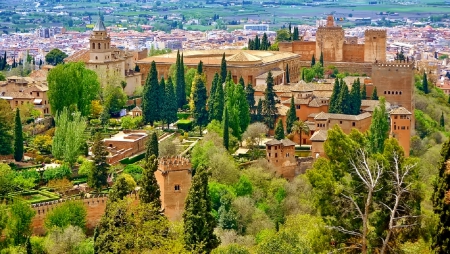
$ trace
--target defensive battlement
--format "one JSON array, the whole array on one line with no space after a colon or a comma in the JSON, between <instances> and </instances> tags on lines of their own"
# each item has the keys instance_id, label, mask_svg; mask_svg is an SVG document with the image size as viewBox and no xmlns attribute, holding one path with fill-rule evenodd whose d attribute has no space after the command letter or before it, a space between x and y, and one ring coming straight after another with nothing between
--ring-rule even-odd
<instances>
[{"instance_id":1,"label":"defensive battlement","mask_svg":"<svg viewBox=\"0 0 450 254\"><path fill-rule=\"evenodd\" d=\"M316 38L318 36L324 35L325 36L329 35L334 36L344 34L344 30L340 27L319 27L316 34Z\"/></svg>"},{"instance_id":2,"label":"defensive battlement","mask_svg":"<svg viewBox=\"0 0 450 254\"><path fill-rule=\"evenodd\" d=\"M395 61L381 62L376 62L375 61L374 66L380 67L384 67L391 68L389 67L398 68L414 68L415 64L414 61L411 60L407 61L393 60Z\"/></svg>"},{"instance_id":3,"label":"defensive battlement","mask_svg":"<svg viewBox=\"0 0 450 254\"><path fill-rule=\"evenodd\" d=\"M383 29L369 29L365 31L365 36L368 37L366 36L374 37L372 36L386 38L387 34L387 31Z\"/></svg>"},{"instance_id":4,"label":"defensive battlement","mask_svg":"<svg viewBox=\"0 0 450 254\"><path fill-rule=\"evenodd\" d=\"M158 159L159 164L158 169L164 173L167 173L167 171L191 170L191 163L189 159L179 156L169 156L167 157L163 157Z\"/></svg>"}]
</instances>

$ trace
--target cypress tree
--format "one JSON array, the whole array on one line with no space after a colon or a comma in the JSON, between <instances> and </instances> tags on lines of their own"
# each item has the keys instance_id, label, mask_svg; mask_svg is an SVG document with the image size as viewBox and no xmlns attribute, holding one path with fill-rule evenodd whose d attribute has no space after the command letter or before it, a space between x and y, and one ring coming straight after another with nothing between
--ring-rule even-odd
<instances>
[{"instance_id":1,"label":"cypress tree","mask_svg":"<svg viewBox=\"0 0 450 254\"><path fill-rule=\"evenodd\" d=\"M441 112L440 123L440 125L443 129L445 125L445 121L443 112Z\"/></svg>"},{"instance_id":2,"label":"cypress tree","mask_svg":"<svg viewBox=\"0 0 450 254\"><path fill-rule=\"evenodd\" d=\"M263 103L261 98L259 98L256 111L256 121L262 121L263 119Z\"/></svg>"},{"instance_id":3,"label":"cypress tree","mask_svg":"<svg viewBox=\"0 0 450 254\"><path fill-rule=\"evenodd\" d=\"M341 89L338 100L337 107L337 112L335 113L347 114L351 114L351 108L349 99L350 97L348 87L345 83L343 84L341 84Z\"/></svg>"},{"instance_id":4,"label":"cypress tree","mask_svg":"<svg viewBox=\"0 0 450 254\"><path fill-rule=\"evenodd\" d=\"M245 132L245 131L250 123L250 108L247 100L246 93L243 86L240 85L235 87L235 94L237 102L237 105L235 105L236 110L238 114L239 121L240 133L237 137L241 137L242 133Z\"/></svg>"},{"instance_id":5,"label":"cypress tree","mask_svg":"<svg viewBox=\"0 0 450 254\"><path fill-rule=\"evenodd\" d=\"M450 203L448 197L450 189L450 175L448 172L448 165L450 157L450 141L446 141L442 147L441 152L441 158L439 164L439 175L436 179L434 183L434 192L432 196L433 208L435 214L437 215L438 219L437 227L433 236L432 243L432 248L434 251L434 253L441 254L445 254L450 252Z\"/></svg>"},{"instance_id":6,"label":"cypress tree","mask_svg":"<svg viewBox=\"0 0 450 254\"><path fill-rule=\"evenodd\" d=\"M264 101L262 107L262 111L263 119L265 123L269 128L269 129L273 129L275 124L275 120L277 116L276 100L274 99L277 97L273 89L274 83L272 74L269 70L268 75L266 81L267 86L264 93Z\"/></svg>"},{"instance_id":7,"label":"cypress tree","mask_svg":"<svg viewBox=\"0 0 450 254\"><path fill-rule=\"evenodd\" d=\"M341 88L340 83L338 78L336 78L335 81L331 97L330 96L329 107L328 113L337 113L338 111L338 101L341 90Z\"/></svg>"},{"instance_id":8,"label":"cypress tree","mask_svg":"<svg viewBox=\"0 0 450 254\"><path fill-rule=\"evenodd\" d=\"M178 49L177 54L175 69L176 74L175 75L175 89L177 105L178 108L181 108L183 105L180 98L181 98L182 94L182 86L180 78L180 66L181 64L180 53Z\"/></svg>"},{"instance_id":9,"label":"cypress tree","mask_svg":"<svg viewBox=\"0 0 450 254\"><path fill-rule=\"evenodd\" d=\"M256 35L255 40L255 50L260 50L261 48L261 42L258 36L259 35Z\"/></svg>"},{"instance_id":10,"label":"cypress tree","mask_svg":"<svg viewBox=\"0 0 450 254\"><path fill-rule=\"evenodd\" d=\"M160 189L155 176L155 173L158 168L158 160L155 155L151 155L145 164L142 176L141 184L141 188L139 191L139 196L140 202L145 203L153 203L157 207L161 207L160 194Z\"/></svg>"},{"instance_id":11,"label":"cypress tree","mask_svg":"<svg viewBox=\"0 0 450 254\"><path fill-rule=\"evenodd\" d=\"M185 105L187 103L186 100L187 95L186 94L185 74L184 61L184 56L185 55L181 54L180 61L180 69L179 74L181 90L180 89L181 95L181 100L180 98L181 107Z\"/></svg>"},{"instance_id":12,"label":"cypress tree","mask_svg":"<svg viewBox=\"0 0 450 254\"><path fill-rule=\"evenodd\" d=\"M240 76L239 83L238 83L244 90L245 88L245 84L244 80L242 76Z\"/></svg>"},{"instance_id":13,"label":"cypress tree","mask_svg":"<svg viewBox=\"0 0 450 254\"><path fill-rule=\"evenodd\" d=\"M228 110L226 106L225 108L224 118L223 133L223 144L224 146L228 151L229 147L229 119Z\"/></svg>"},{"instance_id":14,"label":"cypress tree","mask_svg":"<svg viewBox=\"0 0 450 254\"><path fill-rule=\"evenodd\" d=\"M450 105L450 95L448 98L448 102Z\"/></svg>"},{"instance_id":15,"label":"cypress tree","mask_svg":"<svg viewBox=\"0 0 450 254\"><path fill-rule=\"evenodd\" d=\"M302 69L302 74L301 78L304 82L305 80L305 68Z\"/></svg>"},{"instance_id":16,"label":"cypress tree","mask_svg":"<svg viewBox=\"0 0 450 254\"><path fill-rule=\"evenodd\" d=\"M313 54L311 62L311 67L313 67L314 66L316 62L314 54Z\"/></svg>"},{"instance_id":17,"label":"cypress tree","mask_svg":"<svg viewBox=\"0 0 450 254\"><path fill-rule=\"evenodd\" d=\"M290 21L288 28L289 32L289 36L290 36L289 40L292 40L292 28L291 23Z\"/></svg>"},{"instance_id":18,"label":"cypress tree","mask_svg":"<svg viewBox=\"0 0 450 254\"><path fill-rule=\"evenodd\" d=\"M197 67L197 72L199 75L203 74L203 63L200 59L200 61Z\"/></svg>"},{"instance_id":19,"label":"cypress tree","mask_svg":"<svg viewBox=\"0 0 450 254\"><path fill-rule=\"evenodd\" d=\"M94 163L94 167L89 174L88 179L88 184L90 188L96 189L99 193L102 187L107 185L107 180L109 168L109 164L107 162L107 158L105 157L109 155L107 148L102 139L101 133L97 132L94 138L93 145L91 149L92 153L92 159Z\"/></svg>"},{"instance_id":20,"label":"cypress tree","mask_svg":"<svg viewBox=\"0 0 450 254\"><path fill-rule=\"evenodd\" d=\"M389 134L389 122L388 122L386 109L384 97L381 97L380 102L378 107L376 107L373 113L372 121L369 130L369 138L370 149L372 153L379 153L383 152L384 148L384 141L388 138Z\"/></svg>"},{"instance_id":21,"label":"cypress tree","mask_svg":"<svg viewBox=\"0 0 450 254\"><path fill-rule=\"evenodd\" d=\"M153 155L157 158L159 157L158 138L156 132L152 132L151 136L150 137L146 143L146 154L145 156L147 162L152 155Z\"/></svg>"},{"instance_id":22,"label":"cypress tree","mask_svg":"<svg viewBox=\"0 0 450 254\"><path fill-rule=\"evenodd\" d=\"M158 102L160 98L159 91L160 91L157 76L156 63L152 60L150 71L147 77L146 82L144 86L143 93L142 103L143 119L144 123L149 123L153 126L154 122L158 120L159 118L158 106Z\"/></svg>"},{"instance_id":23,"label":"cypress tree","mask_svg":"<svg viewBox=\"0 0 450 254\"><path fill-rule=\"evenodd\" d=\"M253 50L253 43L252 39L249 39L248 42L248 50Z\"/></svg>"},{"instance_id":24,"label":"cypress tree","mask_svg":"<svg viewBox=\"0 0 450 254\"><path fill-rule=\"evenodd\" d=\"M15 161L21 161L23 158L24 147L23 146L23 133L20 115L19 108L16 108L15 123L15 127L14 136L15 134L14 143L14 157Z\"/></svg>"},{"instance_id":25,"label":"cypress tree","mask_svg":"<svg viewBox=\"0 0 450 254\"><path fill-rule=\"evenodd\" d=\"M213 109L212 118L219 121L222 121L224 110L224 104L225 106L224 97L224 93L223 82L219 81L221 80L219 78L218 82L214 96L213 103Z\"/></svg>"},{"instance_id":26,"label":"cypress tree","mask_svg":"<svg viewBox=\"0 0 450 254\"><path fill-rule=\"evenodd\" d=\"M223 53L223 55L220 68L220 75L221 79L220 80L220 84L223 84L225 82L227 75L227 66L225 57L225 53Z\"/></svg>"},{"instance_id":27,"label":"cypress tree","mask_svg":"<svg viewBox=\"0 0 450 254\"><path fill-rule=\"evenodd\" d=\"M297 121L296 110L295 105L294 98L292 95L291 100L290 107L287 113L286 122L286 131L287 133L291 133L292 131L292 127L294 122Z\"/></svg>"},{"instance_id":28,"label":"cypress tree","mask_svg":"<svg viewBox=\"0 0 450 254\"><path fill-rule=\"evenodd\" d=\"M192 184L186 199L185 207L183 215L184 241L185 249L193 253L209 253L219 245L220 241L214 233L214 229L216 226L216 220L211 212L212 210L211 198L209 194L208 185L208 173L204 167L202 166L197 168L196 173L192 179Z\"/></svg>"},{"instance_id":29,"label":"cypress tree","mask_svg":"<svg viewBox=\"0 0 450 254\"><path fill-rule=\"evenodd\" d=\"M217 72L216 72L213 79L211 86L210 94L209 96L207 106L208 104L208 120L211 121L214 119L214 110L215 112L214 105L215 93L216 93L219 81L219 76Z\"/></svg>"},{"instance_id":30,"label":"cypress tree","mask_svg":"<svg viewBox=\"0 0 450 254\"><path fill-rule=\"evenodd\" d=\"M275 129L275 133L274 138L278 140L283 140L285 137L284 128L283 123L281 119L280 118L277 124Z\"/></svg>"},{"instance_id":31,"label":"cypress tree","mask_svg":"<svg viewBox=\"0 0 450 254\"><path fill-rule=\"evenodd\" d=\"M6 59L7 61L6 51L5 49L3 60L2 58L2 60L3 64L2 62L3 71L6 67L7 63Z\"/></svg>"},{"instance_id":32,"label":"cypress tree","mask_svg":"<svg viewBox=\"0 0 450 254\"><path fill-rule=\"evenodd\" d=\"M246 87L246 96L248 104L250 108L252 114L254 113L255 107L255 99L254 95L255 91L252 85L250 84L249 83Z\"/></svg>"},{"instance_id":33,"label":"cypress tree","mask_svg":"<svg viewBox=\"0 0 450 254\"><path fill-rule=\"evenodd\" d=\"M350 105L350 109L349 113L353 115L357 115L360 113L361 103L361 95L359 79L357 80L355 80L352 86L350 94L350 102L349 107Z\"/></svg>"},{"instance_id":34,"label":"cypress tree","mask_svg":"<svg viewBox=\"0 0 450 254\"><path fill-rule=\"evenodd\" d=\"M287 63L286 65L286 69L285 73L286 77L286 83L289 84L290 82L290 78L289 67Z\"/></svg>"},{"instance_id":35,"label":"cypress tree","mask_svg":"<svg viewBox=\"0 0 450 254\"><path fill-rule=\"evenodd\" d=\"M162 112L163 116L163 120L167 122L167 127L169 128L170 123L173 123L177 121L177 106L175 98L175 93L171 77L169 75L167 84L165 86L165 94L164 98L165 98Z\"/></svg>"},{"instance_id":36,"label":"cypress tree","mask_svg":"<svg viewBox=\"0 0 450 254\"><path fill-rule=\"evenodd\" d=\"M367 96L366 86L364 83L362 89L361 94L361 98L362 100L366 100Z\"/></svg>"},{"instance_id":37,"label":"cypress tree","mask_svg":"<svg viewBox=\"0 0 450 254\"><path fill-rule=\"evenodd\" d=\"M372 97L371 95L371 100L378 100L377 89L376 85L373 90Z\"/></svg>"},{"instance_id":38,"label":"cypress tree","mask_svg":"<svg viewBox=\"0 0 450 254\"><path fill-rule=\"evenodd\" d=\"M322 67L324 67L324 61L323 57L323 53L321 50L320 59L319 60Z\"/></svg>"},{"instance_id":39,"label":"cypress tree","mask_svg":"<svg viewBox=\"0 0 450 254\"><path fill-rule=\"evenodd\" d=\"M165 89L166 85L165 82L164 77L162 77L159 84L158 88L158 92L159 98L157 102L158 114L158 120L166 120L164 119L163 119L165 112L164 113L165 97Z\"/></svg>"},{"instance_id":40,"label":"cypress tree","mask_svg":"<svg viewBox=\"0 0 450 254\"><path fill-rule=\"evenodd\" d=\"M268 45L268 38L266 33L264 33L262 39L261 43L260 50L267 50L269 46Z\"/></svg>"},{"instance_id":41,"label":"cypress tree","mask_svg":"<svg viewBox=\"0 0 450 254\"><path fill-rule=\"evenodd\" d=\"M428 82L426 73L425 72L423 76L422 89L425 94L428 94L429 93Z\"/></svg>"},{"instance_id":42,"label":"cypress tree","mask_svg":"<svg viewBox=\"0 0 450 254\"><path fill-rule=\"evenodd\" d=\"M207 95L206 88L204 82L204 76L197 73L194 79L192 91L192 103L193 107L192 109L194 121L197 126L199 126L200 135L202 135L202 126L206 126L208 119L208 113L206 109Z\"/></svg>"},{"instance_id":43,"label":"cypress tree","mask_svg":"<svg viewBox=\"0 0 450 254\"><path fill-rule=\"evenodd\" d=\"M26 254L33 254L31 242L30 244L30 237L28 237L25 244L26 250Z\"/></svg>"}]
</instances>

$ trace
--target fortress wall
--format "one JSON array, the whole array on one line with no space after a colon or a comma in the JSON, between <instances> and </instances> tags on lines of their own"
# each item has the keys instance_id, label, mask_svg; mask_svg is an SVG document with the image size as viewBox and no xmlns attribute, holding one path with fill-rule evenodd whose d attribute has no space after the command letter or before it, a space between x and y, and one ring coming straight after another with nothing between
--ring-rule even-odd
<instances>
[{"instance_id":1,"label":"fortress wall","mask_svg":"<svg viewBox=\"0 0 450 254\"><path fill-rule=\"evenodd\" d=\"M295 41L289 44L293 45L292 46L291 52L295 53L300 55L300 60L311 60L313 55L315 55L316 60L319 60L320 54L319 55L315 54L316 46L316 45L315 41ZM282 51L281 49L280 47L280 51Z\"/></svg>"},{"instance_id":2,"label":"fortress wall","mask_svg":"<svg viewBox=\"0 0 450 254\"><path fill-rule=\"evenodd\" d=\"M366 74L367 76L371 76L372 74L372 63L359 63L339 62L331 62L325 61L324 63L325 67L332 65L336 67L339 71L340 72L346 72L353 73ZM300 65L303 69L303 67L310 68L311 62L309 61L300 61Z\"/></svg>"},{"instance_id":3,"label":"fortress wall","mask_svg":"<svg viewBox=\"0 0 450 254\"><path fill-rule=\"evenodd\" d=\"M343 47L343 61L346 62L357 63L364 62L364 44L344 44Z\"/></svg>"}]
</instances>

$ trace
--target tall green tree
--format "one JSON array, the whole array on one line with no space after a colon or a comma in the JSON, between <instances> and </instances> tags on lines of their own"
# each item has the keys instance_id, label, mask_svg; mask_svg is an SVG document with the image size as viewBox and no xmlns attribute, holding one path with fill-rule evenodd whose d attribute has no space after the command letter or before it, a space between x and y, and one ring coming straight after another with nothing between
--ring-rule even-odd
<instances>
[{"instance_id":1,"label":"tall green tree","mask_svg":"<svg viewBox=\"0 0 450 254\"><path fill-rule=\"evenodd\" d=\"M158 168L158 160L155 155L151 155L145 165L142 177L141 184L141 188L139 194L140 201L143 203L153 203L157 207L161 207L160 194L160 189L155 176L155 173Z\"/></svg>"},{"instance_id":2,"label":"tall green tree","mask_svg":"<svg viewBox=\"0 0 450 254\"><path fill-rule=\"evenodd\" d=\"M361 98L362 100L366 100L367 99L367 95L366 86L364 83L361 91Z\"/></svg>"},{"instance_id":3,"label":"tall green tree","mask_svg":"<svg viewBox=\"0 0 450 254\"><path fill-rule=\"evenodd\" d=\"M9 208L9 214L7 223L6 228L6 236L10 241L13 246L23 245L26 241L26 239L30 237L32 233L31 223L34 216L36 212L32 209L29 203L25 202L15 201Z\"/></svg>"},{"instance_id":4,"label":"tall green tree","mask_svg":"<svg viewBox=\"0 0 450 254\"><path fill-rule=\"evenodd\" d=\"M321 53L319 61L321 66L324 67L324 61L323 57L323 53L321 50Z\"/></svg>"},{"instance_id":5,"label":"tall green tree","mask_svg":"<svg viewBox=\"0 0 450 254\"><path fill-rule=\"evenodd\" d=\"M259 98L258 103L256 109L256 113L255 120L258 121L263 121L263 102L261 98Z\"/></svg>"},{"instance_id":6,"label":"tall green tree","mask_svg":"<svg viewBox=\"0 0 450 254\"><path fill-rule=\"evenodd\" d=\"M107 157L109 153L106 146L103 141L100 133L96 133L93 145L91 149L92 153L92 159L94 163L94 166L89 173L88 178L88 186L100 192L103 187L107 185L108 172L110 167L107 161Z\"/></svg>"},{"instance_id":7,"label":"tall green tree","mask_svg":"<svg viewBox=\"0 0 450 254\"><path fill-rule=\"evenodd\" d=\"M435 253L442 254L450 252L450 204L448 201L448 194L450 190L450 174L448 174L448 162L450 158L450 141L446 141L442 147L441 152L441 158L439 164L439 174L434 184L434 192L432 197L434 213L438 216L438 222L437 227L433 236L432 243L432 247Z\"/></svg>"},{"instance_id":8,"label":"tall green tree","mask_svg":"<svg viewBox=\"0 0 450 254\"><path fill-rule=\"evenodd\" d=\"M158 110L158 102L160 99L158 77L156 66L156 62L152 61L150 71L145 82L143 92L142 103L143 119L144 123L149 123L153 126L155 121L158 121L160 118L160 113Z\"/></svg>"},{"instance_id":9,"label":"tall green tree","mask_svg":"<svg viewBox=\"0 0 450 254\"><path fill-rule=\"evenodd\" d=\"M21 161L23 158L24 149L23 142L23 133L21 120L20 115L19 108L16 108L15 124L14 139L14 157L15 161Z\"/></svg>"},{"instance_id":10,"label":"tall green tree","mask_svg":"<svg viewBox=\"0 0 450 254\"><path fill-rule=\"evenodd\" d=\"M262 38L261 43L260 50L267 50L269 48L270 44L270 42L269 41L266 33L264 33Z\"/></svg>"},{"instance_id":11,"label":"tall green tree","mask_svg":"<svg viewBox=\"0 0 450 254\"><path fill-rule=\"evenodd\" d=\"M375 86L372 93L371 98L371 100L378 100L379 98L377 92L377 87Z\"/></svg>"},{"instance_id":12,"label":"tall green tree","mask_svg":"<svg viewBox=\"0 0 450 254\"><path fill-rule=\"evenodd\" d=\"M255 103L256 103L254 95L255 91L252 85L253 84L248 84L245 91L246 93L247 102L250 108L251 113L254 114L255 112L256 107Z\"/></svg>"},{"instance_id":13,"label":"tall green tree","mask_svg":"<svg viewBox=\"0 0 450 254\"><path fill-rule=\"evenodd\" d=\"M68 56L66 53L56 48L55 48L50 51L50 52L46 54L45 59L45 60L47 63L55 66L64 62L63 60Z\"/></svg>"},{"instance_id":14,"label":"tall green tree","mask_svg":"<svg viewBox=\"0 0 450 254\"><path fill-rule=\"evenodd\" d=\"M298 27L294 27L293 38L294 42L296 40L299 40L299 32Z\"/></svg>"},{"instance_id":15,"label":"tall green tree","mask_svg":"<svg viewBox=\"0 0 450 254\"><path fill-rule=\"evenodd\" d=\"M0 155L8 155L12 153L13 149L12 145L13 135L12 131L14 123L14 112L11 108L10 104L7 100L3 99L0 99L0 145Z\"/></svg>"},{"instance_id":16,"label":"tall green tree","mask_svg":"<svg viewBox=\"0 0 450 254\"><path fill-rule=\"evenodd\" d=\"M338 100L337 107L337 113L346 114L350 114L351 112L350 103L349 105L350 99L350 95L348 90L348 86L345 83L341 84L341 89Z\"/></svg>"},{"instance_id":17,"label":"tall green tree","mask_svg":"<svg viewBox=\"0 0 450 254\"><path fill-rule=\"evenodd\" d=\"M292 131L292 127L295 121L297 121L296 110L294 99L293 95L291 98L290 107L287 113L286 120L286 131L287 133L291 133Z\"/></svg>"},{"instance_id":18,"label":"tall green tree","mask_svg":"<svg viewBox=\"0 0 450 254\"><path fill-rule=\"evenodd\" d=\"M267 85L264 94L264 99L262 107L262 112L264 123L270 128L268 129L273 129L275 124L276 116L277 118L276 97L277 97L273 88L274 84L272 73L269 70L269 72L266 79L266 83Z\"/></svg>"},{"instance_id":19,"label":"tall green tree","mask_svg":"<svg viewBox=\"0 0 450 254\"><path fill-rule=\"evenodd\" d=\"M244 86L238 85L239 86L235 87L237 100L237 105L234 106L237 108L239 120L240 134L237 136L241 138L243 131L244 133L250 123L250 107L248 103L246 94Z\"/></svg>"},{"instance_id":20,"label":"tall green tree","mask_svg":"<svg viewBox=\"0 0 450 254\"><path fill-rule=\"evenodd\" d=\"M220 241L214 233L214 229L216 225L216 221L212 214L212 206L208 188L208 173L203 165L197 168L196 173L192 179L192 184L187 197L183 214L184 242L186 250L195 253L209 253L219 245Z\"/></svg>"},{"instance_id":21,"label":"tall green tree","mask_svg":"<svg viewBox=\"0 0 450 254\"><path fill-rule=\"evenodd\" d=\"M206 126L208 119L208 113L206 107L207 97L207 93L205 85L205 76L202 74L197 74L194 79L191 96L192 109L194 121L197 126L199 126L200 135L202 135L202 126Z\"/></svg>"},{"instance_id":22,"label":"tall green tree","mask_svg":"<svg viewBox=\"0 0 450 254\"><path fill-rule=\"evenodd\" d=\"M93 71L86 68L84 63L80 62L75 63L69 63L57 66L48 73L47 80L49 89L48 92L48 96L52 114L56 115L60 111L66 106L72 112L76 110L80 111L82 116L88 116L91 111L90 109L92 100L98 98L100 90L100 85L97 74Z\"/></svg>"},{"instance_id":23,"label":"tall green tree","mask_svg":"<svg viewBox=\"0 0 450 254\"><path fill-rule=\"evenodd\" d=\"M219 76L217 72L216 72L213 79L211 86L210 94L209 96L207 106L208 104L208 120L210 121L214 120L214 116L215 110L214 106L215 94L219 85Z\"/></svg>"},{"instance_id":24,"label":"tall green tree","mask_svg":"<svg viewBox=\"0 0 450 254\"><path fill-rule=\"evenodd\" d=\"M222 60L221 59L220 74L220 84L223 84L225 82L227 75L227 65L225 57L225 53L223 53Z\"/></svg>"},{"instance_id":25,"label":"tall green tree","mask_svg":"<svg viewBox=\"0 0 450 254\"><path fill-rule=\"evenodd\" d=\"M182 76L181 73L181 56L179 50L177 52L177 57L175 67L175 79L174 77L175 83L175 89L176 93L177 107L180 108L185 104L184 102L183 95L183 93L185 97L185 92L183 92L184 89L181 78L183 75L183 81L184 79L184 72Z\"/></svg>"},{"instance_id":26,"label":"tall green tree","mask_svg":"<svg viewBox=\"0 0 450 254\"><path fill-rule=\"evenodd\" d=\"M311 62L311 69L314 65L315 67L316 62L314 54L313 54Z\"/></svg>"},{"instance_id":27,"label":"tall green tree","mask_svg":"<svg viewBox=\"0 0 450 254\"><path fill-rule=\"evenodd\" d=\"M275 129L275 133L274 138L278 140L283 140L285 137L285 133L283 123L281 119L280 118L277 124Z\"/></svg>"},{"instance_id":28,"label":"tall green tree","mask_svg":"<svg viewBox=\"0 0 450 254\"><path fill-rule=\"evenodd\" d=\"M440 123L440 127L443 127L441 128L445 127L445 121L443 112L441 112Z\"/></svg>"},{"instance_id":29,"label":"tall green tree","mask_svg":"<svg viewBox=\"0 0 450 254\"><path fill-rule=\"evenodd\" d=\"M428 84L427 74L424 72L423 76L422 85L422 89L425 94L428 94L429 93L429 89Z\"/></svg>"},{"instance_id":30,"label":"tall green tree","mask_svg":"<svg viewBox=\"0 0 450 254\"><path fill-rule=\"evenodd\" d=\"M336 78L335 81L333 88L332 94L330 98L329 104L329 108L328 112L331 113L338 113L339 109L339 101L338 103L340 92L341 94L341 86L338 78Z\"/></svg>"},{"instance_id":31,"label":"tall green tree","mask_svg":"<svg viewBox=\"0 0 450 254\"><path fill-rule=\"evenodd\" d=\"M146 143L146 155L145 157L147 162L149 160L152 155L153 155L157 158L159 157L159 153L158 138L156 132L152 132L152 133L150 137Z\"/></svg>"},{"instance_id":32,"label":"tall green tree","mask_svg":"<svg viewBox=\"0 0 450 254\"><path fill-rule=\"evenodd\" d=\"M228 151L229 147L229 119L228 110L226 106L225 108L224 116L223 133L223 144L224 146Z\"/></svg>"},{"instance_id":33,"label":"tall green tree","mask_svg":"<svg viewBox=\"0 0 450 254\"><path fill-rule=\"evenodd\" d=\"M389 125L388 118L386 110L385 101L384 97L381 97L379 105L375 108L372 119L372 122L369 129L369 142L370 148L372 153L382 152L384 148L384 141L388 138L389 132Z\"/></svg>"},{"instance_id":34,"label":"tall green tree","mask_svg":"<svg viewBox=\"0 0 450 254\"><path fill-rule=\"evenodd\" d=\"M240 76L238 84L241 86L242 86L243 89L245 89L245 84L244 80L242 76Z\"/></svg>"},{"instance_id":35,"label":"tall green tree","mask_svg":"<svg viewBox=\"0 0 450 254\"><path fill-rule=\"evenodd\" d=\"M290 78L289 67L287 63L286 65L286 69L285 73L286 79L286 83L289 84L290 82Z\"/></svg>"},{"instance_id":36,"label":"tall green tree","mask_svg":"<svg viewBox=\"0 0 450 254\"><path fill-rule=\"evenodd\" d=\"M197 72L199 75L203 74L203 62L200 60L199 64L197 66Z\"/></svg>"},{"instance_id":37,"label":"tall green tree","mask_svg":"<svg viewBox=\"0 0 450 254\"><path fill-rule=\"evenodd\" d=\"M164 101L162 109L162 120L166 122L167 124L168 129L171 122L172 123L173 123L177 121L177 103L175 99L176 97L174 88L171 77L169 77L166 85L165 86L165 92Z\"/></svg>"},{"instance_id":38,"label":"tall green tree","mask_svg":"<svg viewBox=\"0 0 450 254\"><path fill-rule=\"evenodd\" d=\"M223 114L224 110L225 102L224 93L223 82L220 81L220 78L219 78L215 93L214 95L212 113L212 119L215 120L222 121Z\"/></svg>"},{"instance_id":39,"label":"tall green tree","mask_svg":"<svg viewBox=\"0 0 450 254\"><path fill-rule=\"evenodd\" d=\"M107 84L104 89L103 96L103 100L104 110L105 110L110 114L117 113L125 107L127 102L128 98L126 94L121 87L110 84Z\"/></svg>"},{"instance_id":40,"label":"tall green tree","mask_svg":"<svg viewBox=\"0 0 450 254\"><path fill-rule=\"evenodd\" d=\"M361 93L359 77L352 85L351 91L349 96L350 102L349 104L348 104L350 108L349 110L349 114L353 115L357 115L360 113L361 103Z\"/></svg>"}]
</instances>

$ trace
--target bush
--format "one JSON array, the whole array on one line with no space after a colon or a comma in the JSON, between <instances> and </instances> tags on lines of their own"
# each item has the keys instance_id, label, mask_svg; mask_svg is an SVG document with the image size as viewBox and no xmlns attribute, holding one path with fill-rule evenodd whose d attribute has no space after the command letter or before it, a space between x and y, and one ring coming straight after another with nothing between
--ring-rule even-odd
<instances>
[{"instance_id":1,"label":"bush","mask_svg":"<svg viewBox=\"0 0 450 254\"><path fill-rule=\"evenodd\" d=\"M181 120L177 121L177 128L185 131L191 131L193 127L193 124L191 120Z\"/></svg>"},{"instance_id":2,"label":"bush","mask_svg":"<svg viewBox=\"0 0 450 254\"><path fill-rule=\"evenodd\" d=\"M42 155L37 155L35 159L35 162L39 164L43 163L44 161L44 159Z\"/></svg>"},{"instance_id":3,"label":"bush","mask_svg":"<svg viewBox=\"0 0 450 254\"><path fill-rule=\"evenodd\" d=\"M126 164L124 165L132 164L138 161L143 159L145 157L145 153L143 153L141 154L130 158L126 158L120 161L121 164Z\"/></svg>"},{"instance_id":4,"label":"bush","mask_svg":"<svg viewBox=\"0 0 450 254\"><path fill-rule=\"evenodd\" d=\"M63 179L63 178L71 176L72 172L71 170L67 164L64 164L58 167L50 168L49 168L45 170L43 174L43 178L47 181L49 181L55 179Z\"/></svg>"},{"instance_id":5,"label":"bush","mask_svg":"<svg viewBox=\"0 0 450 254\"><path fill-rule=\"evenodd\" d=\"M44 163L48 164L51 163L51 159L49 157L45 157L44 159Z\"/></svg>"},{"instance_id":6,"label":"bush","mask_svg":"<svg viewBox=\"0 0 450 254\"><path fill-rule=\"evenodd\" d=\"M142 177L143 168L138 165L134 164L130 164L126 166L125 167L123 173L125 173L131 175L136 182L139 182Z\"/></svg>"},{"instance_id":7,"label":"bush","mask_svg":"<svg viewBox=\"0 0 450 254\"><path fill-rule=\"evenodd\" d=\"M191 113L183 112L177 112L177 118L180 119L188 119L191 115Z\"/></svg>"},{"instance_id":8,"label":"bush","mask_svg":"<svg viewBox=\"0 0 450 254\"><path fill-rule=\"evenodd\" d=\"M70 225L79 227L84 229L86 224L86 213L87 215L86 209L83 203L79 201L68 201L59 206L55 208L49 213L47 215L45 221L45 225L48 230L54 227L65 228Z\"/></svg>"}]
</instances>

